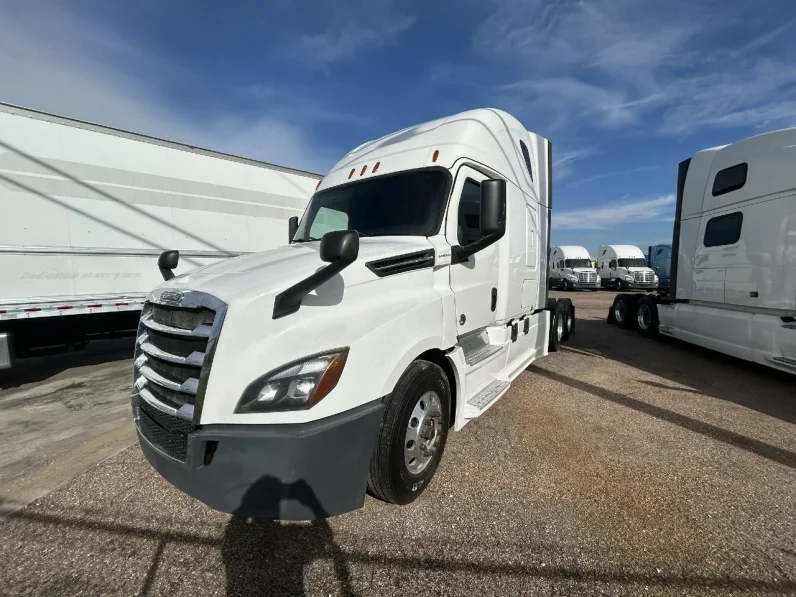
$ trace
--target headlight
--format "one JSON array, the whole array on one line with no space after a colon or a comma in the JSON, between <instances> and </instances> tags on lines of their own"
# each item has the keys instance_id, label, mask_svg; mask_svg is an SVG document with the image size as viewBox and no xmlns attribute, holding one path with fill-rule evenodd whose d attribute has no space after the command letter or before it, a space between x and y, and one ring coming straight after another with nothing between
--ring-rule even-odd
<instances>
[{"instance_id":1,"label":"headlight","mask_svg":"<svg viewBox=\"0 0 796 597\"><path fill-rule=\"evenodd\" d=\"M656 274L654 277L654 282L658 282L659 280L659 278Z\"/></svg>"},{"instance_id":2,"label":"headlight","mask_svg":"<svg viewBox=\"0 0 796 597\"><path fill-rule=\"evenodd\" d=\"M567 274L566 276L569 280L573 281L577 281L578 279L577 275Z\"/></svg>"},{"instance_id":3,"label":"headlight","mask_svg":"<svg viewBox=\"0 0 796 597\"><path fill-rule=\"evenodd\" d=\"M236 413L251 413L307 409L313 406L335 388L345 364L348 352L348 348L312 356L286 365L259 378L250 384L244 392L235 410Z\"/></svg>"},{"instance_id":4,"label":"headlight","mask_svg":"<svg viewBox=\"0 0 796 597\"><path fill-rule=\"evenodd\" d=\"M625 275L624 278L627 281L631 281L631 283L634 279L634 277L630 275Z\"/></svg>"}]
</instances>

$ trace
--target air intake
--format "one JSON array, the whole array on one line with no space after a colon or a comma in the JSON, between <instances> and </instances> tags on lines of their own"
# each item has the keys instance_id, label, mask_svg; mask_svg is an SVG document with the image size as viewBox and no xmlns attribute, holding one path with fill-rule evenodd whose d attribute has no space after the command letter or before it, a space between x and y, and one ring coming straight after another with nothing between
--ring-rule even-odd
<instances>
[{"instance_id":1,"label":"air intake","mask_svg":"<svg viewBox=\"0 0 796 597\"><path fill-rule=\"evenodd\" d=\"M415 270L433 267L435 260L434 249L428 249L428 250L411 253L385 259L368 262L365 265L378 276L383 277Z\"/></svg>"}]
</instances>

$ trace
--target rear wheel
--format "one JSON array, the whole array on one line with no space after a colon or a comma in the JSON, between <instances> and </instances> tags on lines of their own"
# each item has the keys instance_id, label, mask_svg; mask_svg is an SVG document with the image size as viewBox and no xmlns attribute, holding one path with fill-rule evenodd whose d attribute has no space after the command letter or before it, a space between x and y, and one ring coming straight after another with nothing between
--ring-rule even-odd
<instances>
[{"instance_id":1,"label":"rear wheel","mask_svg":"<svg viewBox=\"0 0 796 597\"><path fill-rule=\"evenodd\" d=\"M549 352L557 352L564 338L566 317L566 307L562 301L557 301L551 305L551 323L549 343Z\"/></svg>"},{"instance_id":2,"label":"rear wheel","mask_svg":"<svg viewBox=\"0 0 796 597\"><path fill-rule=\"evenodd\" d=\"M562 341L568 340L571 335L574 334L575 320L575 308L570 299L564 299L560 302L564 304L563 312L564 326Z\"/></svg>"},{"instance_id":3,"label":"rear wheel","mask_svg":"<svg viewBox=\"0 0 796 597\"><path fill-rule=\"evenodd\" d=\"M621 294L616 296L612 307L613 319L618 326L625 329L631 329L634 325L634 320L636 313L635 309L637 298L626 294Z\"/></svg>"},{"instance_id":4,"label":"rear wheel","mask_svg":"<svg viewBox=\"0 0 796 597\"><path fill-rule=\"evenodd\" d=\"M409 366L388 398L385 412L374 447L367 484L369 492L376 497L388 502L398 504L407 504L415 500L429 484L437 469L444 450L450 425L450 384L443 370L436 364L418 359Z\"/></svg>"},{"instance_id":5,"label":"rear wheel","mask_svg":"<svg viewBox=\"0 0 796 597\"><path fill-rule=\"evenodd\" d=\"M651 297L645 296L639 300L636 311L636 328L643 337L653 337L658 334L659 324L657 306Z\"/></svg>"}]
</instances>

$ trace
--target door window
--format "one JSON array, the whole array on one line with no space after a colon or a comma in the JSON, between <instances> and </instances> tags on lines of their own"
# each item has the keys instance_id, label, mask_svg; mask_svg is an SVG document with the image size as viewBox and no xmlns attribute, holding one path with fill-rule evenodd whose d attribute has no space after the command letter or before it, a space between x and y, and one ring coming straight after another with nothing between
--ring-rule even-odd
<instances>
[{"instance_id":1,"label":"door window","mask_svg":"<svg viewBox=\"0 0 796 597\"><path fill-rule=\"evenodd\" d=\"M615 259L610 261L610 269L617 269L617 263Z\"/></svg>"},{"instance_id":2,"label":"door window","mask_svg":"<svg viewBox=\"0 0 796 597\"><path fill-rule=\"evenodd\" d=\"M480 215L481 201L480 184L468 178L464 184L458 210L458 229L457 233L458 241L461 246L465 246L479 240L485 236L481 233L480 226Z\"/></svg>"}]
</instances>

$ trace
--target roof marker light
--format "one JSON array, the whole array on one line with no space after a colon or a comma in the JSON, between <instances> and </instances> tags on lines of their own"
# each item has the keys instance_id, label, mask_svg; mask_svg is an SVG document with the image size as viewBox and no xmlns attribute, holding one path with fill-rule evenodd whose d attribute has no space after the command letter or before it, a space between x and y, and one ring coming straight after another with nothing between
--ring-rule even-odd
<instances>
[{"instance_id":1,"label":"roof marker light","mask_svg":"<svg viewBox=\"0 0 796 597\"><path fill-rule=\"evenodd\" d=\"M372 173L376 173L380 165L380 162L376 162L376 163L373 168Z\"/></svg>"},{"instance_id":2,"label":"roof marker light","mask_svg":"<svg viewBox=\"0 0 796 597\"><path fill-rule=\"evenodd\" d=\"M360 176L361 176L365 173L367 169L367 165L364 165L361 170L360 172Z\"/></svg>"},{"instance_id":3,"label":"roof marker light","mask_svg":"<svg viewBox=\"0 0 796 597\"><path fill-rule=\"evenodd\" d=\"M323 179L320 179L317 184L316 186L316 190L318 189L321 184L322 180Z\"/></svg>"},{"instance_id":4,"label":"roof marker light","mask_svg":"<svg viewBox=\"0 0 796 597\"><path fill-rule=\"evenodd\" d=\"M435 150L433 153L432 158L432 162L436 162L438 158L439 154L439 150Z\"/></svg>"},{"instance_id":5,"label":"roof marker light","mask_svg":"<svg viewBox=\"0 0 796 597\"><path fill-rule=\"evenodd\" d=\"M348 177L349 179L354 175L355 169L356 168L352 168L350 172Z\"/></svg>"}]
</instances>

